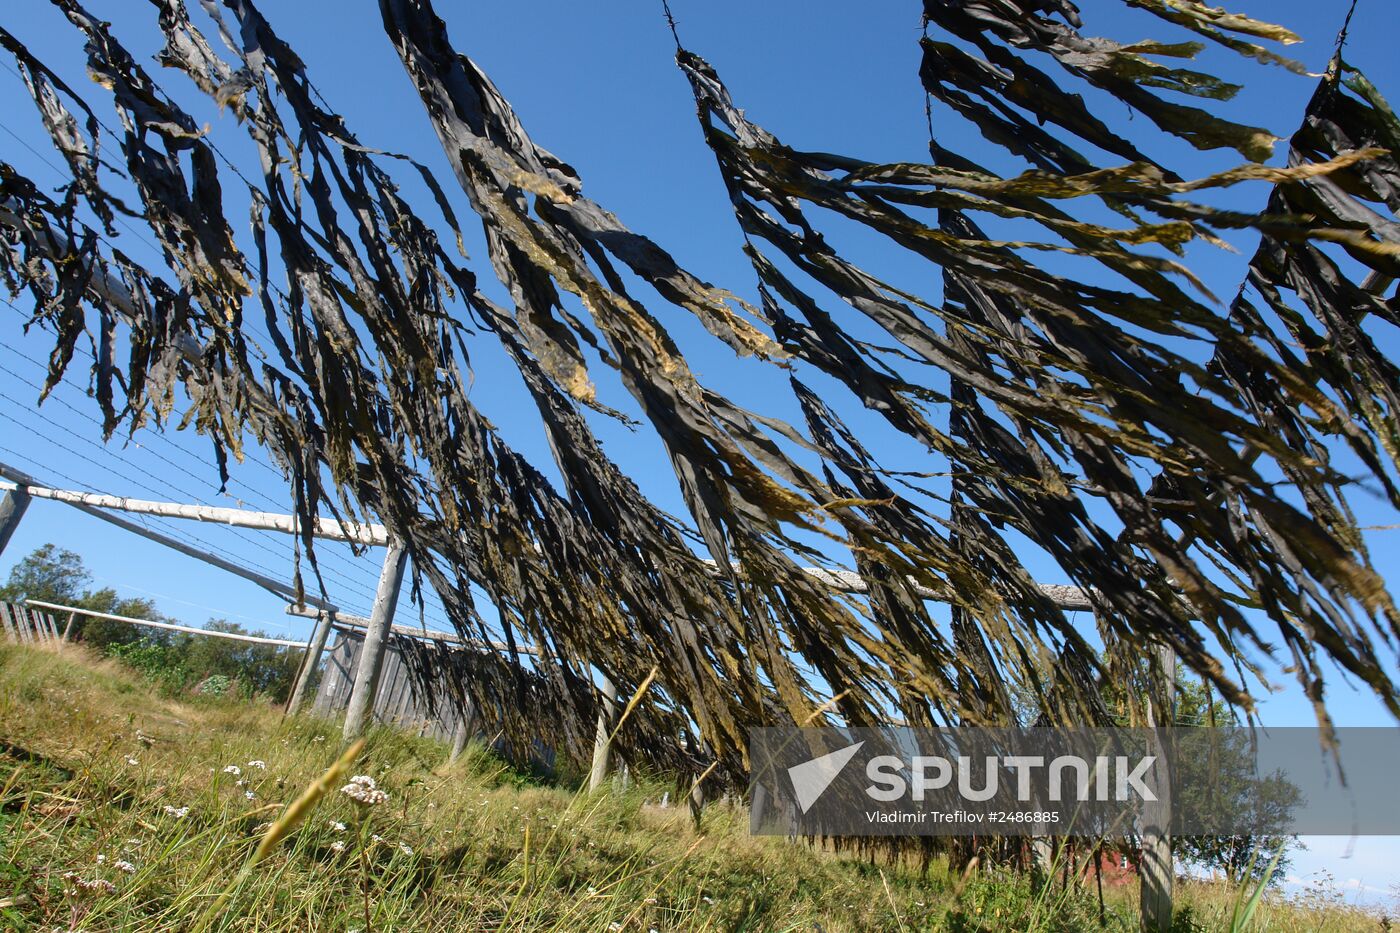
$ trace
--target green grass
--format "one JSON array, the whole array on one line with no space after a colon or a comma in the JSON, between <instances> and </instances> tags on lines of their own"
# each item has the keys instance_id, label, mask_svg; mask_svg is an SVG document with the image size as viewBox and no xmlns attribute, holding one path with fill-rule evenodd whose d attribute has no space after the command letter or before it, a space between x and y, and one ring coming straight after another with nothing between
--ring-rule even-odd
<instances>
[{"instance_id":1,"label":"green grass","mask_svg":"<svg viewBox=\"0 0 1400 933\"><path fill-rule=\"evenodd\" d=\"M1098 930L1098 903L1089 890L1037 885L1011 871L982 868L963 879L937 860L929 869L847 858L781 839L748 837L746 812L721 803L707 807L698 832L685 810L651 807L662 788L645 785L597 796L539 784L477 747L448 767L443 744L385 730L374 731L352 774L370 774L390 796L386 803L363 810L334 789L268 859L244 872L264 828L333 762L340 752L338 724L312 718L285 719L265 705L218 698L169 698L125 668L70 647L64 652L0 644L0 891L0 930L191 930L205 920L215 930L737 931L998 930ZM1377 920L1328 904L1312 912L1265 897L1251 930L1378 930ZM1183 930L1227 928L1233 893L1207 886L1185 892ZM1110 891L1106 930L1137 930L1136 911L1129 893Z\"/></svg>"}]
</instances>

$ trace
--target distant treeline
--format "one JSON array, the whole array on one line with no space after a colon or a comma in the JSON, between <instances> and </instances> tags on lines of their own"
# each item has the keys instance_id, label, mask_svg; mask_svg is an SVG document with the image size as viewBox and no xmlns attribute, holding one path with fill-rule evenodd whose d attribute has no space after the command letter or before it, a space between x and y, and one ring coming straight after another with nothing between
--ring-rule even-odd
<instances>
[{"instance_id":1,"label":"distant treeline","mask_svg":"<svg viewBox=\"0 0 1400 933\"><path fill-rule=\"evenodd\" d=\"M102 653L128 663L168 693L236 694L284 703L292 687L301 658L299 650L140 627L126 622L80 617L75 622L71 637ZM7 583L0 587L0 600L15 602L32 598L131 618L176 622L158 612L153 600L138 598L121 599L112 588L90 589L91 576L79 554L46 543L13 566ZM206 630L262 636L267 634L223 619L210 619L205 625Z\"/></svg>"}]
</instances>

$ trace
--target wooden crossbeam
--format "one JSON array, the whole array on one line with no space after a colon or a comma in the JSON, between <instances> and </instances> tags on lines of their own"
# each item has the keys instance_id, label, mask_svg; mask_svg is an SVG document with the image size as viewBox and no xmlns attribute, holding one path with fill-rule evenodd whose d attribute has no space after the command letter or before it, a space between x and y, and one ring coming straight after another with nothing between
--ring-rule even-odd
<instances>
[{"instance_id":1,"label":"wooden crossbeam","mask_svg":"<svg viewBox=\"0 0 1400 933\"><path fill-rule=\"evenodd\" d=\"M305 643L298 641L215 631L176 624L129 617L72 606L31 599L26 599L23 605L74 613L90 617L122 622L131 624L231 640L263 644L267 644L304 649Z\"/></svg>"}]
</instances>

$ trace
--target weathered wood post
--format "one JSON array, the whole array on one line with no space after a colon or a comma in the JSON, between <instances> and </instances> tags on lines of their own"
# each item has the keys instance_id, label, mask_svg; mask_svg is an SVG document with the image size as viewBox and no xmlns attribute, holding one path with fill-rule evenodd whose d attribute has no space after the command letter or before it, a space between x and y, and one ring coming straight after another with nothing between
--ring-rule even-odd
<instances>
[{"instance_id":1,"label":"weathered wood post","mask_svg":"<svg viewBox=\"0 0 1400 933\"><path fill-rule=\"evenodd\" d=\"M1170 779L1165 746L1158 731L1154 740L1158 774L1164 778L1158 782L1158 801L1145 807L1141 852L1139 862L1141 930L1145 933L1171 933L1173 909L1174 867L1170 827L1172 809ZM1148 723L1156 729L1168 729L1172 726L1174 705L1176 656L1171 647L1161 647L1159 653L1163 681L1161 695L1164 708L1155 708L1149 691L1148 710Z\"/></svg>"},{"instance_id":2,"label":"weathered wood post","mask_svg":"<svg viewBox=\"0 0 1400 933\"><path fill-rule=\"evenodd\" d=\"M617 714L616 705L617 694L615 686L606 674L600 673L600 703L595 736L595 742L589 786L590 791L597 790L607 779L611 766L611 735Z\"/></svg>"},{"instance_id":3,"label":"weathered wood post","mask_svg":"<svg viewBox=\"0 0 1400 933\"><path fill-rule=\"evenodd\" d=\"M383 668L390 630L398 599L407 557L405 549L395 541L388 545L371 615L361 647L352 690L348 702L343 733L346 742L351 742L362 735L372 714L374 697Z\"/></svg>"},{"instance_id":4,"label":"weathered wood post","mask_svg":"<svg viewBox=\"0 0 1400 933\"><path fill-rule=\"evenodd\" d=\"M7 490L0 500L0 554L4 551L16 529L31 500L29 493L21 488Z\"/></svg>"},{"instance_id":5,"label":"weathered wood post","mask_svg":"<svg viewBox=\"0 0 1400 933\"><path fill-rule=\"evenodd\" d=\"M61 637L62 642L66 643L70 641L75 622L77 615L76 611L70 612Z\"/></svg>"},{"instance_id":6,"label":"weathered wood post","mask_svg":"<svg viewBox=\"0 0 1400 933\"><path fill-rule=\"evenodd\" d=\"M289 699L286 711L287 715L294 715L302 706L310 681L319 667L323 653L334 619L334 611L322 610L318 615L314 629L306 647L296 683Z\"/></svg>"},{"instance_id":7,"label":"weathered wood post","mask_svg":"<svg viewBox=\"0 0 1400 933\"><path fill-rule=\"evenodd\" d=\"M448 760L449 764L456 761L465 749L469 737L466 718L462 717L457 721L454 731Z\"/></svg>"}]
</instances>

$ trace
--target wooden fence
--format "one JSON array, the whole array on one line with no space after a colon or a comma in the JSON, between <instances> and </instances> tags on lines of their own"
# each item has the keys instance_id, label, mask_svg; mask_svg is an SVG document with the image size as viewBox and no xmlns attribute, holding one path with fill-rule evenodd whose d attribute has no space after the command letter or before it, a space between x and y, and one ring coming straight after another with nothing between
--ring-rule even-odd
<instances>
[{"instance_id":1,"label":"wooden fence","mask_svg":"<svg viewBox=\"0 0 1400 933\"><path fill-rule=\"evenodd\" d=\"M57 644L63 640L64 629L60 627L53 615L19 604L0 602L0 624L6 641L21 644Z\"/></svg>"},{"instance_id":2,"label":"wooden fence","mask_svg":"<svg viewBox=\"0 0 1400 933\"><path fill-rule=\"evenodd\" d=\"M382 672L372 711L374 721L419 735L452 742L456 751L467 740L483 742L507 759L547 774L556 766L556 752L538 741L522 751L510 748L500 735L498 711L473 711L465 718L463 734L458 734L459 715L451 704L444 703L436 716L429 712L415 690L405 662L396 643L399 637L388 639ZM337 643L325 653L324 667L312 707L313 714L330 717L342 714L348 704L364 639L361 631L336 627ZM444 684L437 691L445 696L447 688ZM465 646L462 650L480 650Z\"/></svg>"},{"instance_id":3,"label":"wooden fence","mask_svg":"<svg viewBox=\"0 0 1400 933\"><path fill-rule=\"evenodd\" d=\"M435 716L428 712L413 690L407 666L392 638L386 650L379 686L375 695L373 717L376 722L393 725L419 735L451 741L455 735L459 717L449 703ZM344 710L348 703L364 639L360 633L338 630L338 641L328 652L312 710L319 715L329 716ZM484 735L484 724L475 721L478 717L472 716L466 724L470 735Z\"/></svg>"}]
</instances>

